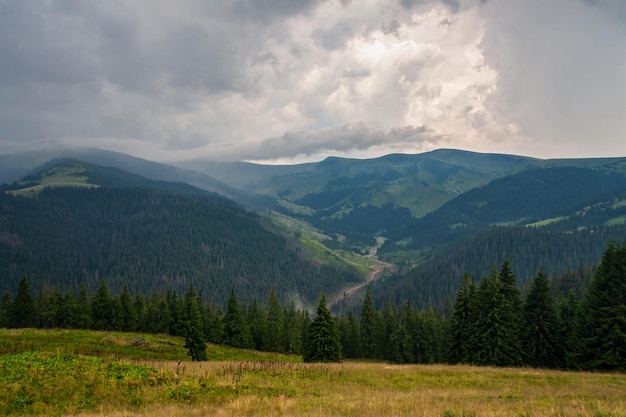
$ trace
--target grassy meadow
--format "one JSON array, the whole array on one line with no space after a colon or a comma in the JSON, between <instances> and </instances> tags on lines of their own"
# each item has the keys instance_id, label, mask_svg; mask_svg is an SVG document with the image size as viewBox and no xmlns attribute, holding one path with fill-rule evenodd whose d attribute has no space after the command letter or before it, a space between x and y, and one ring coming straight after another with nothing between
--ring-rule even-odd
<instances>
[{"instance_id":1,"label":"grassy meadow","mask_svg":"<svg viewBox=\"0 0 626 417\"><path fill-rule=\"evenodd\" d=\"M521 368L483 368L467 366L423 365L393 365L382 363L350 362L335 364L304 364L299 357L234 349L212 345L208 346L209 362L189 362L182 339L168 336L107 332L52 330L0 330L0 415L152 416L356 416L360 417L405 416L626 416L626 375L617 374L552 371Z\"/></svg>"}]
</instances>

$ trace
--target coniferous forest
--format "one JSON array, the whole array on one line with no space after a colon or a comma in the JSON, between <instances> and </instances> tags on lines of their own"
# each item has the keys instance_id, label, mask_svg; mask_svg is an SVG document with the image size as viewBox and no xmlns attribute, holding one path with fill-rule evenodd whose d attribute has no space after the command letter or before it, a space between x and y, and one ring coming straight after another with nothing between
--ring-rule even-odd
<instances>
[{"instance_id":1,"label":"coniferous forest","mask_svg":"<svg viewBox=\"0 0 626 417\"><path fill-rule=\"evenodd\" d=\"M408 303L399 308L386 303L382 309L376 310L368 287L360 310L332 317L323 295L315 314L299 309L293 301L283 306L273 291L267 299L243 303L231 289L226 308L206 303L203 295L191 282L184 295L164 291L131 294L127 287L115 295L110 292L106 280L101 280L96 291L89 293L83 284L75 294L71 289L61 293L58 287L40 287L34 292L25 276L21 281L14 296L5 290L0 303L0 327L82 328L87 329L136 331L184 336L192 360L206 360L205 342L262 350L301 354L305 361L338 361L344 358L383 360L396 363L455 363L496 366L524 366L626 372L626 246L611 242L607 246L588 286L578 295L574 290L556 295L551 285L559 279L550 280L542 270L538 271L522 297L508 258L479 280L466 274L451 305L436 308L416 309Z\"/></svg>"}]
</instances>

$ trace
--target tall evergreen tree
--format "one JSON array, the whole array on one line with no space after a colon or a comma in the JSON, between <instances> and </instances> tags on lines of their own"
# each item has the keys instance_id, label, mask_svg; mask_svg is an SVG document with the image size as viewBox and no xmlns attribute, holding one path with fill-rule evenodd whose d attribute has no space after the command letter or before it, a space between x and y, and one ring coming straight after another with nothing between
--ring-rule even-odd
<instances>
[{"instance_id":1,"label":"tall evergreen tree","mask_svg":"<svg viewBox=\"0 0 626 417\"><path fill-rule=\"evenodd\" d=\"M15 299L12 304L12 318L13 326L17 328L22 328L33 327L37 325L36 314L36 308L35 303L30 286L26 277L24 276L20 282Z\"/></svg>"},{"instance_id":2,"label":"tall evergreen tree","mask_svg":"<svg viewBox=\"0 0 626 417\"><path fill-rule=\"evenodd\" d=\"M559 324L553 302L550 296L551 288L547 277L541 269L533 280L523 308L523 336L522 341L527 363L534 367L557 367L562 365L563 351L560 338Z\"/></svg>"},{"instance_id":3,"label":"tall evergreen tree","mask_svg":"<svg viewBox=\"0 0 626 417\"><path fill-rule=\"evenodd\" d=\"M515 343L519 343L519 338L512 339L511 327L518 321L513 316L509 302L502 290L502 285L495 267L491 275L482 279L478 288L476 300L476 320L474 330L476 334L476 349L473 353L472 362L480 365L513 366L521 364L520 349Z\"/></svg>"},{"instance_id":4,"label":"tall evergreen tree","mask_svg":"<svg viewBox=\"0 0 626 417\"><path fill-rule=\"evenodd\" d=\"M90 298L85 285L82 282L79 286L75 308L74 314L76 327L80 329L87 329L91 328L92 323L91 314L91 303Z\"/></svg>"},{"instance_id":5,"label":"tall evergreen tree","mask_svg":"<svg viewBox=\"0 0 626 417\"><path fill-rule=\"evenodd\" d=\"M134 331L137 326L137 315L135 310L135 306L127 285L125 285L119 298L120 309L120 330L125 331Z\"/></svg>"},{"instance_id":6,"label":"tall evergreen tree","mask_svg":"<svg viewBox=\"0 0 626 417\"><path fill-rule=\"evenodd\" d=\"M500 283L500 291L508 302L508 310L505 315L507 320L511 320L508 325L509 328L508 341L513 359L513 365L521 365L524 354L523 355L521 340L522 316L522 312L520 292L517 286L517 280L512 270L508 257L505 257L498 276Z\"/></svg>"},{"instance_id":7,"label":"tall evergreen tree","mask_svg":"<svg viewBox=\"0 0 626 417\"><path fill-rule=\"evenodd\" d=\"M285 311L284 315L285 319L285 324L283 328L284 337L283 338L285 344L284 348L284 352L294 354L298 354L302 353L303 325L303 318L297 308L294 300L291 300L289 306Z\"/></svg>"},{"instance_id":8,"label":"tall evergreen tree","mask_svg":"<svg viewBox=\"0 0 626 417\"><path fill-rule=\"evenodd\" d=\"M0 328L6 328L15 327L13 321L12 317L13 301L9 292L5 290L0 301Z\"/></svg>"},{"instance_id":9,"label":"tall evergreen tree","mask_svg":"<svg viewBox=\"0 0 626 417\"><path fill-rule=\"evenodd\" d=\"M378 349L378 326L377 313L375 310L370 291L369 285L366 290L361 312L360 327L361 351L364 358L369 359L373 359L377 357Z\"/></svg>"},{"instance_id":10,"label":"tall evergreen tree","mask_svg":"<svg viewBox=\"0 0 626 417\"><path fill-rule=\"evenodd\" d=\"M413 317L413 313L409 303L407 302L405 306L399 314L398 320L395 321L389 340L388 349L387 347L389 360L398 363L409 363L414 362L413 339L411 332L411 322Z\"/></svg>"},{"instance_id":11,"label":"tall evergreen tree","mask_svg":"<svg viewBox=\"0 0 626 417\"><path fill-rule=\"evenodd\" d=\"M611 241L604 253L588 290L581 304L579 322L577 334L579 339L577 358L577 365L584 369L598 369L603 370L626 371L626 243L619 248Z\"/></svg>"},{"instance_id":12,"label":"tall evergreen tree","mask_svg":"<svg viewBox=\"0 0 626 417\"><path fill-rule=\"evenodd\" d=\"M579 315L579 301L573 290L570 290L567 298L560 298L558 305L558 312L559 328L561 332L560 339L561 339L564 351L564 362L567 368L576 368L576 352L579 350L576 348L578 339L576 334L577 328L577 323Z\"/></svg>"},{"instance_id":13,"label":"tall evergreen tree","mask_svg":"<svg viewBox=\"0 0 626 417\"><path fill-rule=\"evenodd\" d=\"M283 314L283 310L277 297L275 292L273 290L269 297L269 302L268 300L269 307L265 339L265 349L269 351L274 351L278 352L283 351L284 344L283 339L283 329L284 323Z\"/></svg>"},{"instance_id":14,"label":"tall evergreen tree","mask_svg":"<svg viewBox=\"0 0 626 417\"><path fill-rule=\"evenodd\" d=\"M192 361L207 361L208 357L206 348L207 346L203 334L195 325L191 325L188 329L184 341L184 347L188 349L188 354L192 359Z\"/></svg>"},{"instance_id":15,"label":"tall evergreen tree","mask_svg":"<svg viewBox=\"0 0 626 417\"><path fill-rule=\"evenodd\" d=\"M116 329L118 324L116 307L113 299L110 294L106 280L102 279L96 293L92 298L91 305L91 318L92 328L96 330L112 330Z\"/></svg>"},{"instance_id":16,"label":"tall evergreen tree","mask_svg":"<svg viewBox=\"0 0 626 417\"><path fill-rule=\"evenodd\" d=\"M233 347L246 348L252 347L251 337L249 328L240 309L239 304L233 289L231 291L227 304L227 310L223 322L225 343Z\"/></svg>"},{"instance_id":17,"label":"tall evergreen tree","mask_svg":"<svg viewBox=\"0 0 626 417\"><path fill-rule=\"evenodd\" d=\"M451 320L451 334L447 354L447 361L451 363L471 363L474 349L474 324L475 314L474 307L476 291L476 286L474 278L470 279L466 272L461 286L457 292L454 305L454 309Z\"/></svg>"},{"instance_id":18,"label":"tall evergreen tree","mask_svg":"<svg viewBox=\"0 0 626 417\"><path fill-rule=\"evenodd\" d=\"M341 359L341 350L340 337L336 323L332 317L326 305L327 301L326 296L322 295L321 299L316 312L316 317L310 325L308 331L308 340L305 353L303 356L304 362L339 362Z\"/></svg>"}]
</instances>

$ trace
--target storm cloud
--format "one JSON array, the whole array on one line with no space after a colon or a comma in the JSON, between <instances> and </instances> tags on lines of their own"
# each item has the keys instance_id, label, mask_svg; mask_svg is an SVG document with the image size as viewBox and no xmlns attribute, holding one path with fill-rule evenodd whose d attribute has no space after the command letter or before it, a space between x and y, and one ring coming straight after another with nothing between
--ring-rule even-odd
<instances>
[{"instance_id":1,"label":"storm cloud","mask_svg":"<svg viewBox=\"0 0 626 417\"><path fill-rule=\"evenodd\" d=\"M0 1L0 153L66 146L99 147L164 161L204 158L218 160L293 161L321 159L328 155L367 157L393 152L421 152L441 147L553 157L626 155L626 124L622 115L626 100L626 7L621 0L513 0L505 2L470 0L437 0L290 1L286 0L205 2L200 0L166 1Z\"/></svg>"}]
</instances>

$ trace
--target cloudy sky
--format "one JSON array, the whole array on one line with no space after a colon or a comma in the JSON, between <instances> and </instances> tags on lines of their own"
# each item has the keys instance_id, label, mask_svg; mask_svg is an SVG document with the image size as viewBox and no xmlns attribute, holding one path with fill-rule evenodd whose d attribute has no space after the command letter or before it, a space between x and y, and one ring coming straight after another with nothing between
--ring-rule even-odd
<instances>
[{"instance_id":1,"label":"cloudy sky","mask_svg":"<svg viewBox=\"0 0 626 417\"><path fill-rule=\"evenodd\" d=\"M329 155L372 157L394 152L417 153L444 147L486 152L500 152L542 157L626 156L626 0L114 0L110 1L0 0L0 153L69 146L85 146L109 149L159 161L177 161L194 158L288 162L319 160Z\"/></svg>"}]
</instances>

